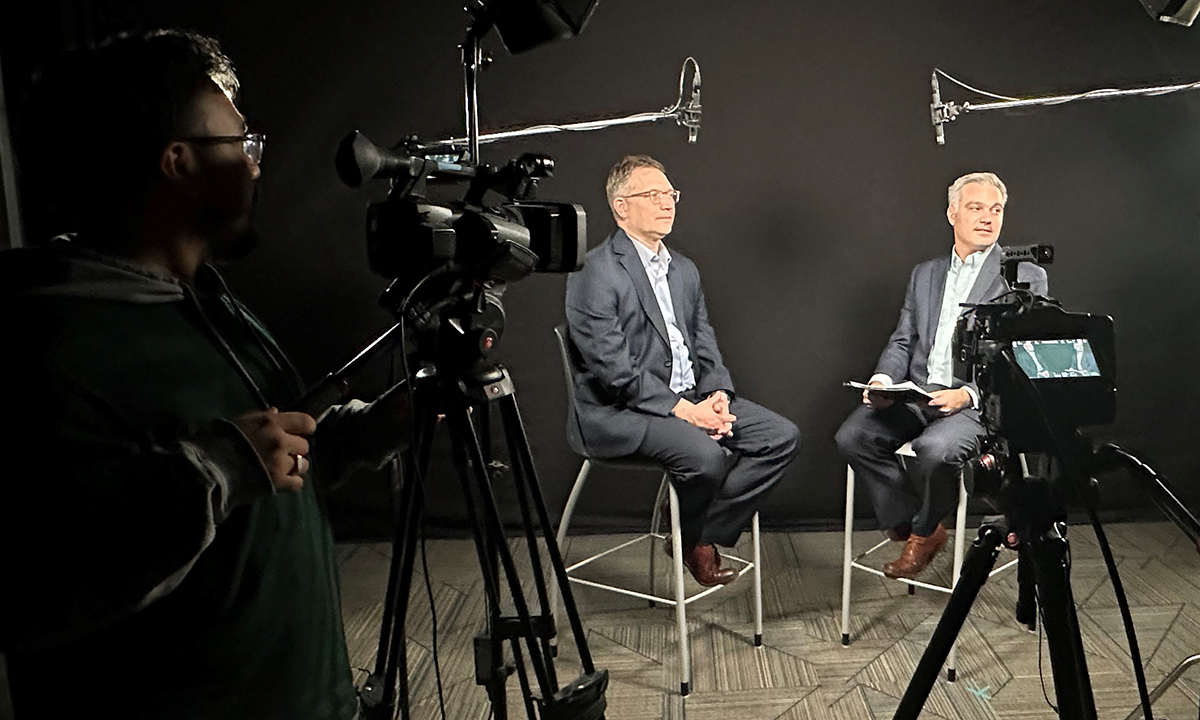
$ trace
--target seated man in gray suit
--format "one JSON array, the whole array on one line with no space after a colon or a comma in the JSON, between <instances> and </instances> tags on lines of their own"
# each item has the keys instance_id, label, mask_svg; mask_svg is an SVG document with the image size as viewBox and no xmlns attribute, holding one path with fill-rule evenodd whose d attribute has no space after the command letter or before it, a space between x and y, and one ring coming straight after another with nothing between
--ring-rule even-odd
<instances>
[{"instance_id":1,"label":"seated man in gray suit","mask_svg":"<svg viewBox=\"0 0 1200 720\"><path fill-rule=\"evenodd\" d=\"M881 527L892 541L908 541L898 559L883 566L886 576L912 578L924 570L948 539L940 522L956 504L958 472L976 450L983 432L979 416L980 398L977 388L953 378L952 363L953 337L961 303L978 303L993 299L1009 290L1001 274L1001 251L996 248L1008 195L1004 183L993 173L979 172L960 177L949 187L947 217L953 229L953 252L918 264L912 271L899 321L878 361L871 386L911 380L934 396L927 404L893 404L884 393L864 391L861 406L854 411L837 432L836 441L843 456L865 484ZM1018 279L1040 295L1047 294L1047 275L1042 268L1025 262L1018 267ZM915 453L906 475L893 452L910 440Z\"/></svg>"},{"instance_id":2,"label":"seated man in gray suit","mask_svg":"<svg viewBox=\"0 0 1200 720\"><path fill-rule=\"evenodd\" d=\"M679 193L668 180L663 165L646 155L625 156L611 169L606 184L607 198L619 229L589 254L583 270L567 278L566 311L572 344L576 349L575 387L577 428L568 427L568 436L581 440L587 455L602 458L633 456L654 460L667 470L679 495L684 561L695 579L704 586L728 583L736 577L734 569L722 566L715 544L732 546L787 469L798 447L799 431L790 421L737 395L708 320L697 267L676 250L669 251L663 241L672 230Z\"/></svg>"}]
</instances>

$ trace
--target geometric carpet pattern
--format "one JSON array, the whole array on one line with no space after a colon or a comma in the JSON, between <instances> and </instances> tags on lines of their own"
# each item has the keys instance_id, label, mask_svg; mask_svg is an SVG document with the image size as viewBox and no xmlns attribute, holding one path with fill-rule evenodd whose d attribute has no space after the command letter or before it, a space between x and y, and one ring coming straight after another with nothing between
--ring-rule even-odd
<instances>
[{"instance_id":1,"label":"geometric carpet pattern","mask_svg":"<svg viewBox=\"0 0 1200 720\"><path fill-rule=\"evenodd\" d=\"M688 607L693 676L691 695L679 697L677 632L672 609L577 585L573 587L595 665L610 672L607 719L778 720L890 718L936 625L948 596L919 588L910 596L905 585L856 571L853 579L851 645L841 646L841 533L772 533L763 535L764 645L754 648L753 583L750 575ZM1054 690L1044 634L1029 632L1011 617L1017 593L1015 569L993 576L982 590L959 637L956 682L948 683L943 672L927 700L922 718L1054 718ZM1129 601L1150 689L1184 658L1200 652L1200 558L1181 532L1168 523L1130 523L1106 527ZM486 612L474 547L469 540L429 540L427 550L446 718L487 720L490 709L482 689L474 683L473 637L482 629ZM1137 706L1137 693L1122 620L1091 527L1071 527L1072 583L1099 717L1124 718ZM338 546L344 613L351 660L359 682L373 665L391 550L388 544L346 544ZM433 659L432 613L419 557L406 625L412 719L441 718ZM589 579L648 590L646 547L642 543L589 565ZM1200 667L1188 673L1152 706L1156 718L1198 718ZM618 534L571 537L564 550L568 562L631 537ZM563 632L556 666L562 685L580 670L569 632ZM947 582L953 553L945 552L921 579ZM526 717L515 675L509 682L509 717ZM879 540L877 532L858 532L855 547L864 548ZM871 555L880 563L899 553L899 544ZM749 534L735 551L742 557L750 556ZM524 543L513 541L514 554L522 559ZM665 575L670 565L656 563Z\"/></svg>"}]
</instances>

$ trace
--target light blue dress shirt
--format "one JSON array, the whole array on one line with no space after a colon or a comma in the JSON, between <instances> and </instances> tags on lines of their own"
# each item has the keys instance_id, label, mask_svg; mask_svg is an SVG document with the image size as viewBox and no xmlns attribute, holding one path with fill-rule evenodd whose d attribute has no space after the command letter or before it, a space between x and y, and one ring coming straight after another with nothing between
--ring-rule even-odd
<instances>
[{"instance_id":1,"label":"light blue dress shirt","mask_svg":"<svg viewBox=\"0 0 1200 720\"><path fill-rule=\"evenodd\" d=\"M953 386L953 340L957 321L963 309L960 305L965 302L976 281L986 259L995 247L994 243L987 250L973 253L963 260L952 250L934 343L928 358L928 383L949 387Z\"/></svg>"},{"instance_id":2,"label":"light blue dress shirt","mask_svg":"<svg viewBox=\"0 0 1200 720\"><path fill-rule=\"evenodd\" d=\"M671 256L664 242L660 245L660 249L657 254L636 239L632 240L644 267L666 324L672 358L672 372L669 384L670 389L676 393L681 393L695 386L695 379L689 351L678 325L668 283L668 273Z\"/></svg>"}]
</instances>

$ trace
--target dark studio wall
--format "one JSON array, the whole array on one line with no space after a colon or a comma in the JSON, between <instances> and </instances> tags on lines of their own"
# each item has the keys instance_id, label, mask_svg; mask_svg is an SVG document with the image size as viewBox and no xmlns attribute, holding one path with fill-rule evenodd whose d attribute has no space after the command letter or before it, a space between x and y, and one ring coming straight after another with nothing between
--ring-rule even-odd
<instances>
[{"instance_id":1,"label":"dark studio wall","mask_svg":"<svg viewBox=\"0 0 1200 720\"><path fill-rule=\"evenodd\" d=\"M674 126L640 126L488 146L483 159L498 163L529 149L550 153L559 167L541 195L585 204L593 247L612 229L602 190L607 168L625 152L647 152L662 160L683 196L670 244L695 260L704 278L710 316L740 392L795 420L804 434L801 456L763 516L770 527L828 525L843 512L844 470L831 438L856 399L839 385L848 377L866 377L893 326L912 264L950 249L944 189L958 175L981 168L998 172L1011 191L1002 244L1053 243L1059 256L1050 271L1052 292L1070 309L1113 315L1118 329L1119 421L1095 433L1142 452L1185 492L1198 498L1200 387L1193 379L1200 342L1196 270L1200 246L1200 94L1094 102L1017 112L968 115L947 128L947 146L936 147L929 121L929 73L936 66L996 93L1029 95L1200 79L1200 30L1157 25L1134 0L824 3L766 0L753 3L604 0L581 37L513 57L488 38L497 58L481 79L483 128L597 117L658 109L673 101L681 61L693 54L703 67L704 124L695 146ZM259 223L265 243L254 257L227 272L234 287L266 322L311 381L342 362L388 320L375 302L386 282L369 274L362 234L364 207L383 187L351 191L338 181L331 162L337 141L353 128L387 145L412 132L430 139L461 133L461 81L456 48L467 20L458 2L125 2L83 4L92 34L130 26L183 25L217 36L237 64L243 83L243 110L268 135ZM565 391L550 329L563 318L564 277L540 275L510 287L501 358L513 372L549 506L560 509L580 463L564 441ZM599 471L576 516L579 528L626 527L649 516L654 476ZM331 497L338 526L346 535L385 533L387 498L382 479L364 476ZM429 517L438 531L461 528L460 498L442 447L430 477ZM1129 479L1114 475L1103 482L1103 507L1114 510L1144 506ZM37 55L29 37L15 45L9 30L9 52ZM944 99L977 99L943 81ZM62 23L53 8L43 20Z\"/></svg>"}]
</instances>

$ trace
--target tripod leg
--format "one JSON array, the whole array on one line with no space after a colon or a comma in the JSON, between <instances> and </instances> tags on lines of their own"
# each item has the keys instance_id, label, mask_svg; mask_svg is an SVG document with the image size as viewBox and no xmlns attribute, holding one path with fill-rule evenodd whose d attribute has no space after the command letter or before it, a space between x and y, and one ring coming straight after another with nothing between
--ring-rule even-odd
<instances>
[{"instance_id":1,"label":"tripod leg","mask_svg":"<svg viewBox=\"0 0 1200 720\"><path fill-rule=\"evenodd\" d=\"M553 698L558 688L551 688L545 669L545 658L536 641L531 618L512 556L506 543L502 522L486 474L480 444L466 409L459 409L448 415L452 434L455 462L458 468L469 512L472 517L480 563L490 581L491 569L483 549L486 538L490 538L502 564L522 635L525 640L543 698ZM480 524L471 490L469 463L474 468L483 513ZM499 608L498 588L492 586L489 590L490 599ZM466 449L469 442L469 457ZM484 582L486 588L491 582ZM564 592L564 599L570 596Z\"/></svg>"},{"instance_id":2,"label":"tripod leg","mask_svg":"<svg viewBox=\"0 0 1200 720\"><path fill-rule=\"evenodd\" d=\"M524 463L519 461L513 463L512 472L515 483L530 562L533 582L540 606L540 624L544 631L550 628L554 608L549 598L547 583L530 508L530 484L527 480ZM518 457L520 443L519 432L524 429L510 421L506 412L502 417L510 458ZM548 631L539 635L543 655L547 658L552 658L555 649L551 647ZM549 661L545 669L551 686L559 688L554 663ZM542 535L547 545L551 544L553 536L548 527L542 527Z\"/></svg>"},{"instance_id":3,"label":"tripod leg","mask_svg":"<svg viewBox=\"0 0 1200 720\"><path fill-rule=\"evenodd\" d=\"M512 671L506 661L502 625L501 609L498 603L488 605L488 614L486 639L489 646L488 659L488 671L482 678L492 707L491 720L507 720L508 716L506 680ZM489 560L486 570L490 575L487 581L494 587L497 599L504 597L500 583L498 550L495 539L485 533L484 538L485 552ZM514 663L521 663L518 645L514 642Z\"/></svg>"},{"instance_id":4,"label":"tripod leg","mask_svg":"<svg viewBox=\"0 0 1200 720\"><path fill-rule=\"evenodd\" d=\"M1020 623L1026 626L1031 632L1037 630L1037 601L1033 562L1026 549L1022 548L1018 552L1017 574L1018 578L1018 597L1015 609L1015 619Z\"/></svg>"},{"instance_id":5,"label":"tripod leg","mask_svg":"<svg viewBox=\"0 0 1200 720\"><path fill-rule=\"evenodd\" d=\"M533 506L547 541L547 554L560 592L564 610L573 634L584 674L594 674L595 667L562 558L557 542L551 542L552 528L539 480L534 469L532 454L520 415L514 393L501 399L501 408L505 422L520 430L517 439L517 457L527 470Z\"/></svg>"},{"instance_id":6,"label":"tripod leg","mask_svg":"<svg viewBox=\"0 0 1200 720\"><path fill-rule=\"evenodd\" d=\"M404 524L397 529L397 534L403 533L403 543L398 547L394 545L393 553L400 549L401 555L399 567L400 573L394 597L396 608L392 621L392 637L388 653L384 706L388 707L392 705L389 698L392 688L398 688L396 702L400 707L402 720L409 720L409 692L407 658L406 621L419 524L421 498L417 488L418 484L415 477L409 476L405 481L404 500L410 507L404 515Z\"/></svg>"},{"instance_id":7,"label":"tripod leg","mask_svg":"<svg viewBox=\"0 0 1200 720\"><path fill-rule=\"evenodd\" d=\"M967 553L963 563L959 580L894 715L894 720L914 720L918 717L977 596L994 566L1003 535L999 529L989 524L980 528L978 536Z\"/></svg>"},{"instance_id":8,"label":"tripod leg","mask_svg":"<svg viewBox=\"0 0 1200 720\"><path fill-rule=\"evenodd\" d=\"M410 452L404 454L404 470L400 478L400 495L396 508L394 540L374 672L364 685L362 695L367 718L392 719L396 704L400 705L402 719L409 718L409 693L407 669L405 624L420 520L423 509L423 495L420 479L428 465L433 431L436 426L436 416L430 412L421 422L419 455L415 460Z\"/></svg>"},{"instance_id":9,"label":"tripod leg","mask_svg":"<svg viewBox=\"0 0 1200 720\"><path fill-rule=\"evenodd\" d=\"M1066 718L1096 718L1096 710L1069 577L1069 550L1066 539L1058 536L1044 536L1029 543L1028 557L1033 561L1038 600L1046 633L1060 716Z\"/></svg>"},{"instance_id":10,"label":"tripod leg","mask_svg":"<svg viewBox=\"0 0 1200 720\"><path fill-rule=\"evenodd\" d=\"M514 638L511 643L517 673L520 687L522 691L522 697L526 708L527 718L532 719L537 717L535 706L533 700L532 692L524 659L524 655L521 650L519 640Z\"/></svg>"}]
</instances>

